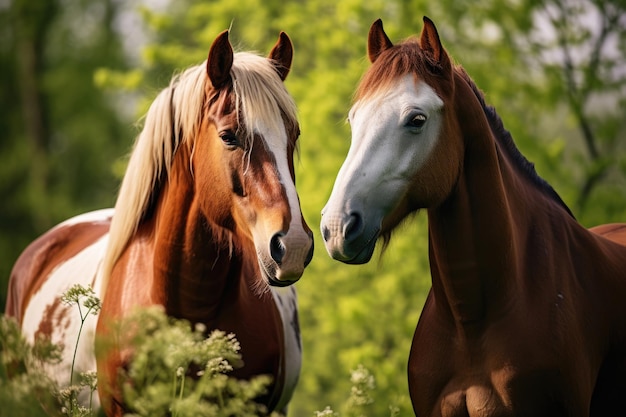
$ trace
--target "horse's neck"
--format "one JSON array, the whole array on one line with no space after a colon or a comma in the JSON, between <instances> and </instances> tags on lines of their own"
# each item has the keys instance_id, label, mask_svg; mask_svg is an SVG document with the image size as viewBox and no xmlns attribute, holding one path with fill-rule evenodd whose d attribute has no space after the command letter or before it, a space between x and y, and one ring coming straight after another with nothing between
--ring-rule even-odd
<instances>
[{"instance_id":1,"label":"horse's neck","mask_svg":"<svg viewBox=\"0 0 626 417\"><path fill-rule=\"evenodd\" d=\"M163 224L155 234L154 265L155 282L159 282L163 287L165 308L169 315L194 321L206 322L215 318L219 308L219 303L231 275L238 275L231 266L238 264L229 262L229 251L225 248L220 248L218 243L212 240L210 234L205 231L199 232L194 228L202 226L202 219L193 211L185 219L168 217L168 225Z\"/></svg>"},{"instance_id":2,"label":"horse's neck","mask_svg":"<svg viewBox=\"0 0 626 417\"><path fill-rule=\"evenodd\" d=\"M225 230L206 219L198 207L198 200L194 197L193 186L187 172L172 171L168 182L164 188L155 214L156 218L154 236L154 268L155 282L162 286L164 292L163 303L168 314L188 320L209 323L216 319L225 292L231 290L240 283L242 268L249 267L239 259L242 253L232 238L231 232Z\"/></svg>"},{"instance_id":3,"label":"horse's neck","mask_svg":"<svg viewBox=\"0 0 626 417\"><path fill-rule=\"evenodd\" d=\"M466 156L462 173L453 193L442 205L429 211L429 233L431 270L435 295L457 324L464 326L473 323L480 323L490 312L497 311L501 303L506 303L506 296L519 282L519 262L526 248L519 244L520 239L525 239L526 225L536 220L529 210L533 192L539 193L517 176L509 160L497 147L485 121L481 128L469 133L472 137L466 137Z\"/></svg>"}]
</instances>

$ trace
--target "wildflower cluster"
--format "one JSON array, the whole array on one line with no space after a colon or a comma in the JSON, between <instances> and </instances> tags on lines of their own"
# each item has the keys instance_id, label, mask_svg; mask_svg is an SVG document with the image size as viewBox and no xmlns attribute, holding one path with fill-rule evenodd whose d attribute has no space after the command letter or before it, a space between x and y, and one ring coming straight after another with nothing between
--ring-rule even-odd
<instances>
[{"instance_id":1,"label":"wildflower cluster","mask_svg":"<svg viewBox=\"0 0 626 417\"><path fill-rule=\"evenodd\" d=\"M120 371L124 399L130 412L126 417L194 416L235 417L250 417L268 414L266 408L254 400L265 394L271 381L268 376L260 376L246 382L227 376L232 370L242 366L241 348L235 335L213 330L208 336L205 326L199 324L194 327L189 322L168 317L160 306L140 310L115 325L121 340L126 340L134 356L127 367ZM95 372L82 373L79 384L74 384L72 375L68 387L61 389L45 372L47 366L57 364L61 359L61 349L45 339L37 339L32 346L22 337L18 324L14 319L0 316L0 417L35 417L52 416L89 417L97 414L90 403L97 387L97 378ZM351 374L352 389L343 409L344 414L350 417L364 417L372 401L371 393L375 388L374 376L360 364ZM90 314L97 315L102 305L91 288L74 286L63 295L62 301L69 306L76 306L82 325ZM339 413L328 407L314 413L314 417L339 417ZM78 394L86 390L89 394L90 404L79 404ZM399 413L398 407L390 406L390 417L396 417ZM107 341L98 340L99 349L107 349ZM80 338L79 330L76 347Z\"/></svg>"},{"instance_id":2,"label":"wildflower cluster","mask_svg":"<svg viewBox=\"0 0 626 417\"><path fill-rule=\"evenodd\" d=\"M348 402L349 406L356 408L371 404L373 400L369 393L375 389L375 381L374 377L369 370L361 365L358 365L357 369L352 371L351 376L352 387Z\"/></svg>"},{"instance_id":3,"label":"wildflower cluster","mask_svg":"<svg viewBox=\"0 0 626 417\"><path fill-rule=\"evenodd\" d=\"M343 408L345 415L352 417L364 417L368 415L368 407L373 403L373 399L371 395L376 386L374 377L369 370L362 365L358 365L357 369L351 371L351 375L350 380L352 384L350 395ZM332 409L328 405L323 411L314 411L314 417L340 417L340 414ZM399 407L390 404L390 417L395 417L399 415L400 411Z\"/></svg>"},{"instance_id":4,"label":"wildflower cluster","mask_svg":"<svg viewBox=\"0 0 626 417\"><path fill-rule=\"evenodd\" d=\"M180 416L195 415L218 416L248 416L267 415L267 410L253 400L265 393L270 381L269 377L261 376L248 381L240 381L225 374L242 365L239 343L233 334L227 334L221 331L213 331L207 338L203 326L192 327L188 321L170 319L160 307L139 310L121 323L117 331L123 331L133 350L133 359L126 370L122 371L121 378L125 381L122 393L133 416Z\"/></svg>"},{"instance_id":5,"label":"wildflower cluster","mask_svg":"<svg viewBox=\"0 0 626 417\"><path fill-rule=\"evenodd\" d=\"M69 289L62 295L61 300L66 305L71 306L76 305L82 322L84 322L90 313L94 315L97 315L101 309L101 301L95 294L94 290L90 287L84 287L78 284L76 284Z\"/></svg>"},{"instance_id":6,"label":"wildflower cluster","mask_svg":"<svg viewBox=\"0 0 626 417\"><path fill-rule=\"evenodd\" d=\"M314 413L314 417L339 417L339 414L333 410L330 406L326 406L325 410L319 411L315 411Z\"/></svg>"}]
</instances>

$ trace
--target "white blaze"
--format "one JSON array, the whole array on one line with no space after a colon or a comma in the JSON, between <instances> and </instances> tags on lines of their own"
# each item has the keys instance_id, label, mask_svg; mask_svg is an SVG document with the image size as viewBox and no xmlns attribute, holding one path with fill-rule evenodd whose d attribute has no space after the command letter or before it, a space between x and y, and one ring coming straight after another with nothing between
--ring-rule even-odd
<instances>
[{"instance_id":1,"label":"white blaze","mask_svg":"<svg viewBox=\"0 0 626 417\"><path fill-rule=\"evenodd\" d=\"M290 210L291 218L287 234L280 239L285 248L285 255L281 266L281 270L300 270L304 265L304 261L311 247L311 239L304 227L300 210L300 203L295 184L292 179L289 167L287 149L288 143L288 139L285 128L275 129L271 129L263 125L257 129L257 133L263 137L266 142L268 151L273 155L275 161L279 179L285 190ZM255 242L265 242L269 235L264 238L255 236ZM281 278L280 270L278 271L277 278ZM279 232L277 229L271 232L274 233Z\"/></svg>"},{"instance_id":2,"label":"white blaze","mask_svg":"<svg viewBox=\"0 0 626 417\"><path fill-rule=\"evenodd\" d=\"M338 248L343 245L346 215L352 211L361 210L368 230L377 230L383 218L393 210L406 192L408 184L428 159L438 139L441 128L443 101L429 85L422 81L416 82L412 75L405 75L388 89L356 103L351 110L349 116L352 132L352 142L347 156L338 174L329 200L323 211L322 228L326 230L326 249ZM411 126L409 122L419 115L427 120L421 127Z\"/></svg>"}]
</instances>

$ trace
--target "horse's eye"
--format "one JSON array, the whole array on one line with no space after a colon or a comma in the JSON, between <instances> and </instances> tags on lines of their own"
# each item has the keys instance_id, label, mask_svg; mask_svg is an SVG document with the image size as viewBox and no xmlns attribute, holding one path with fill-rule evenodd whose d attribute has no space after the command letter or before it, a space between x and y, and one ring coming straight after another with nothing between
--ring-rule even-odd
<instances>
[{"instance_id":1,"label":"horse's eye","mask_svg":"<svg viewBox=\"0 0 626 417\"><path fill-rule=\"evenodd\" d=\"M239 146L239 141L235 133L229 131L225 131L220 133L220 137L224 144L229 147L235 147Z\"/></svg>"},{"instance_id":2,"label":"horse's eye","mask_svg":"<svg viewBox=\"0 0 626 417\"><path fill-rule=\"evenodd\" d=\"M417 114L411 118L407 124L408 127L416 128L420 128L423 127L427 120L427 119L426 115L419 113L421 114Z\"/></svg>"}]
</instances>

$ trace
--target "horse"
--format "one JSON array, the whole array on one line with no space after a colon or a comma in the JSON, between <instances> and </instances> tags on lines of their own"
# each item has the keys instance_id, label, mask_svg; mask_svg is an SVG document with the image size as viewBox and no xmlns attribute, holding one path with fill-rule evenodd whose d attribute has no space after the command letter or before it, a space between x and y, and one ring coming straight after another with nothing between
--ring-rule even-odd
<instances>
[{"instance_id":1,"label":"horse","mask_svg":"<svg viewBox=\"0 0 626 417\"><path fill-rule=\"evenodd\" d=\"M234 334L240 344L244 366L228 375L244 379L270 374L273 381L260 401L269 410L284 410L294 391L301 367L301 346L294 284L302 275L313 254L313 234L303 217L295 184L294 158L300 133L295 104L283 82L290 71L294 48L288 35L282 32L267 58L250 52L233 52L227 29L214 39L205 62L174 76L151 104L133 148L114 208L80 215L53 228L28 246L18 259L11 274L6 314L16 317L28 338L45 337L65 347L63 361L53 374L66 384L79 325L76 315L61 303L60 295L76 282L89 287L103 300L98 319L86 321L76 358L76 370L97 369L99 398L107 416L120 416L127 410L117 372L132 361L132 353L112 336L113 323L126 317L138 307L161 306L169 316ZM107 354L94 356L94 335L113 340Z\"/></svg>"},{"instance_id":2,"label":"horse","mask_svg":"<svg viewBox=\"0 0 626 417\"><path fill-rule=\"evenodd\" d=\"M425 17L421 35L393 45L379 19L371 25L366 49L371 65L358 85L349 116L353 139L322 214L321 231L329 256L350 265L369 262L378 240L388 243L394 228L421 208L427 211L431 286L413 336L408 362L409 394L416 416L588 416L613 415L622 410L626 381L626 224L610 224L588 229L579 224L566 204L519 151L494 108L486 104L484 95L461 66L452 63L433 22Z\"/></svg>"}]
</instances>

